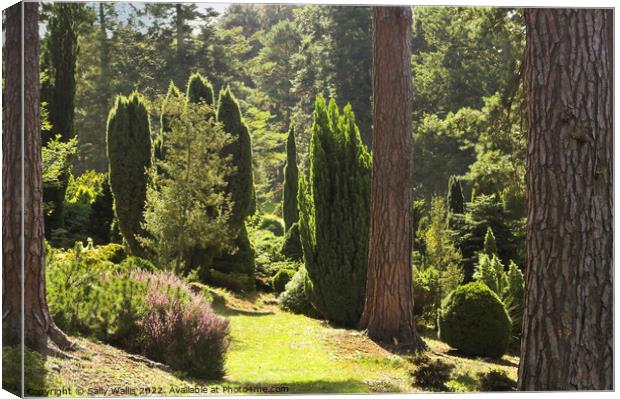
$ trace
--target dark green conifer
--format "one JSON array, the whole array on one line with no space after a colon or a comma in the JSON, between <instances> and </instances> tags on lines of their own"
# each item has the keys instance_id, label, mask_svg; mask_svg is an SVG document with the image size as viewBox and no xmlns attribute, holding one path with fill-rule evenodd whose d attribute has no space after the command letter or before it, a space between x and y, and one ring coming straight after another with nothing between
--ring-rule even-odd
<instances>
[{"instance_id":1,"label":"dark green conifer","mask_svg":"<svg viewBox=\"0 0 620 399\"><path fill-rule=\"evenodd\" d=\"M195 73L190 76L187 87L187 97L189 102L196 103L203 102L212 106L214 105L214 94L213 87L210 82L199 73Z\"/></svg>"},{"instance_id":2,"label":"dark green conifer","mask_svg":"<svg viewBox=\"0 0 620 399\"><path fill-rule=\"evenodd\" d=\"M232 141L224 147L222 155L230 158L231 163L235 170L227 179L227 191L234 203L229 222L236 229L240 229L246 219L252 212L255 206L253 179L251 138L247 127L243 121L239 105L229 87L220 92L217 114L217 120L222 123L224 130L232 136Z\"/></svg>"},{"instance_id":3,"label":"dark green conifer","mask_svg":"<svg viewBox=\"0 0 620 399\"><path fill-rule=\"evenodd\" d=\"M140 95L135 92L128 97L118 96L109 115L107 125L107 155L109 163L109 181L114 200L114 209L118 222L118 227L132 255L143 256L143 251L137 239L138 235L142 233L141 226L146 196L147 176L147 170L151 164L151 147L150 128L148 112Z\"/></svg>"},{"instance_id":4,"label":"dark green conifer","mask_svg":"<svg viewBox=\"0 0 620 399\"><path fill-rule=\"evenodd\" d=\"M62 142L66 142L75 136L74 115L76 88L76 67L79 48L78 43L78 25L83 6L69 3L56 3L51 6L51 14L48 25L45 45L43 49L42 65L48 76L41 88L42 101L46 103L52 130L44 133L44 143L50 140L53 135L60 134Z\"/></svg>"},{"instance_id":5,"label":"dark green conifer","mask_svg":"<svg viewBox=\"0 0 620 399\"><path fill-rule=\"evenodd\" d=\"M283 215L285 226L285 231L289 230L293 224L297 222L298 218L297 196L298 188L298 172L294 128L292 124L289 130L286 148L287 157L284 172L283 205Z\"/></svg>"},{"instance_id":6,"label":"dark green conifer","mask_svg":"<svg viewBox=\"0 0 620 399\"><path fill-rule=\"evenodd\" d=\"M455 176L450 176L449 181L449 188L447 197L448 211L449 214L464 214L464 198L461 183L459 178Z\"/></svg>"},{"instance_id":7,"label":"dark green conifer","mask_svg":"<svg viewBox=\"0 0 620 399\"><path fill-rule=\"evenodd\" d=\"M221 254L214 259L214 269L226 273L237 273L252 275L255 267L254 252L248 237L245 222L246 218L255 211L255 198L253 180L251 138L247 127L243 121L239 105L229 87L220 92L217 114L217 121L222 123L225 132L231 135L232 141L223 148L221 156L229 158L234 171L227 177L226 191L233 203L229 218L229 225L232 231L239 231L238 236L235 242L237 248L236 252Z\"/></svg>"},{"instance_id":8,"label":"dark green conifer","mask_svg":"<svg viewBox=\"0 0 620 399\"><path fill-rule=\"evenodd\" d=\"M306 282L306 292L312 304L324 317L341 325L352 326L356 325L363 310L367 270L370 210L371 156L362 143L351 107L347 105L341 115L333 99L327 106L323 97L316 99L311 135L309 176L300 176L298 197L299 209L299 226L304 258L308 275Z\"/></svg>"}]
</instances>

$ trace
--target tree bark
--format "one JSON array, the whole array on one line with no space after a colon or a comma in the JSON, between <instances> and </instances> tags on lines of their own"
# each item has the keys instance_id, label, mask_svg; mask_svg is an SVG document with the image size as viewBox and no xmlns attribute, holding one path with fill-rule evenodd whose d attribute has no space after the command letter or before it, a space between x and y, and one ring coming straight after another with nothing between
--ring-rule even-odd
<instances>
[{"instance_id":1,"label":"tree bark","mask_svg":"<svg viewBox=\"0 0 620 399\"><path fill-rule=\"evenodd\" d=\"M612 176L613 157L613 10L579 9L541 9L526 9L525 16L527 41L525 58L528 134L527 178L528 206L526 284L524 324L518 385L521 390L612 390L613 386L613 184Z\"/></svg>"},{"instance_id":2,"label":"tree bark","mask_svg":"<svg viewBox=\"0 0 620 399\"><path fill-rule=\"evenodd\" d=\"M425 345L417 333L415 327L413 309L412 270L411 258L413 237L411 211L412 199L411 181L413 160L412 155L411 110L412 103L411 50L410 46L412 18L411 7L373 7L373 58L374 100L373 169L371 203L371 218L368 271L365 306L360 322L360 328L365 329L371 339L417 350L423 349Z\"/></svg>"},{"instance_id":3,"label":"tree bark","mask_svg":"<svg viewBox=\"0 0 620 399\"><path fill-rule=\"evenodd\" d=\"M21 314L23 305L24 319L23 343L30 348L44 353L48 352L48 336L59 348L68 349L72 347L71 343L52 321L46 302L43 221L41 139L39 113L39 49L38 26L38 2L21 2L6 10L6 74L3 110L3 233L3 329L4 345L17 345L22 343L21 328ZM22 16L24 21L22 34Z\"/></svg>"}]
</instances>

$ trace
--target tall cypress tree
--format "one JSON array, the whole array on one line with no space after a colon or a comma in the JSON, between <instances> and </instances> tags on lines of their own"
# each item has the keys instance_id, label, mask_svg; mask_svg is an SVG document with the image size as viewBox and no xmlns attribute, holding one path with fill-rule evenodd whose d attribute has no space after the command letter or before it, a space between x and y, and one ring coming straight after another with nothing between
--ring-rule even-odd
<instances>
[{"instance_id":1,"label":"tall cypress tree","mask_svg":"<svg viewBox=\"0 0 620 399\"><path fill-rule=\"evenodd\" d=\"M217 114L217 120L223 124L224 131L232 135L232 142L224 147L222 156L229 156L235 170L227 180L227 190L234 204L231 214L230 223L236 229L240 229L246 219L252 212L255 206L253 179L251 138L247 127L243 121L239 105L231 91L228 87L220 92Z\"/></svg>"},{"instance_id":2,"label":"tall cypress tree","mask_svg":"<svg viewBox=\"0 0 620 399\"><path fill-rule=\"evenodd\" d=\"M238 231L238 235L235 241L237 251L233 253L224 253L214 259L214 268L224 273L239 273L250 275L254 273L254 252L248 237L245 222L246 218L255 211L255 199L253 181L251 138L247 127L243 121L239 105L231 91L229 87L220 92L217 114L217 121L221 122L225 132L232 136L232 141L223 148L222 157L228 157L234 170L226 179L226 191L230 196L233 203L229 219L229 225L233 231Z\"/></svg>"},{"instance_id":3,"label":"tall cypress tree","mask_svg":"<svg viewBox=\"0 0 620 399\"><path fill-rule=\"evenodd\" d=\"M299 226L305 264L307 270L306 291L312 304L324 317L341 325L354 326L358 321L363 309L365 292L368 255L371 167L371 156L362 142L351 107L347 105L341 115L333 98L327 106L321 96L315 102L310 150L309 177L301 176L299 182Z\"/></svg>"},{"instance_id":4,"label":"tall cypress tree","mask_svg":"<svg viewBox=\"0 0 620 399\"><path fill-rule=\"evenodd\" d=\"M52 126L52 132L44 132L44 142L49 141L52 137L50 133L61 135L61 141L65 142L75 136L74 115L76 84L76 67L78 52L78 37L77 26L79 22L82 5L67 3L56 3L51 6L51 13L47 27L48 31L46 43L43 53L43 69L47 69L48 79L41 89L42 101L46 102L49 113L49 120Z\"/></svg>"},{"instance_id":5,"label":"tall cypress tree","mask_svg":"<svg viewBox=\"0 0 620 399\"><path fill-rule=\"evenodd\" d=\"M289 130L286 148L287 157L284 172L283 205L283 215L285 226L285 231L288 231L291 227L298 219L297 195L298 191L298 175L299 175L297 163L296 149L294 128L292 124Z\"/></svg>"},{"instance_id":6,"label":"tall cypress tree","mask_svg":"<svg viewBox=\"0 0 620 399\"><path fill-rule=\"evenodd\" d=\"M114 200L114 209L118 222L118 226L124 238L131 253L138 256L143 255L143 251L137 239L138 235L142 233L141 225L146 197L147 171L151 164L151 143L149 117L142 98L138 93L134 92L128 97L118 96L108 118L107 127L107 155L109 163L109 181Z\"/></svg>"},{"instance_id":7,"label":"tall cypress tree","mask_svg":"<svg viewBox=\"0 0 620 399\"><path fill-rule=\"evenodd\" d=\"M464 198L461 183L459 178L455 176L450 176L449 181L449 187L448 191L447 200L449 214L464 214Z\"/></svg>"}]
</instances>

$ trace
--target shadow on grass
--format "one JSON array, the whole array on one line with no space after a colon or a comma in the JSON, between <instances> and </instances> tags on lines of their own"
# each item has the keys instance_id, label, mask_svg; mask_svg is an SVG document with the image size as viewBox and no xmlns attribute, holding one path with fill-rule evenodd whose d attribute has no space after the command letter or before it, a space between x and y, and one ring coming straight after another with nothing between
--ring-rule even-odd
<instances>
[{"instance_id":1,"label":"shadow on grass","mask_svg":"<svg viewBox=\"0 0 620 399\"><path fill-rule=\"evenodd\" d=\"M26 349L24 353L24 388L25 396L48 396L50 388L47 379L47 371L45 367L46 357L40 354ZM20 346L5 346L2 350L2 375L3 379L2 388L20 397L22 390L21 361L22 352Z\"/></svg>"},{"instance_id":2,"label":"shadow on grass","mask_svg":"<svg viewBox=\"0 0 620 399\"><path fill-rule=\"evenodd\" d=\"M482 359L484 362L503 366L514 367L519 367L518 363L513 362L509 360L502 358L495 358L483 357L471 356L454 349L450 349L446 354L450 356L455 357L467 359Z\"/></svg>"},{"instance_id":3,"label":"shadow on grass","mask_svg":"<svg viewBox=\"0 0 620 399\"><path fill-rule=\"evenodd\" d=\"M362 381L354 379L338 380L333 381L317 380L312 380L300 382L284 382L262 383L225 380L211 381L188 379L185 381L190 381L195 384L213 386L219 386L219 394L247 394L258 395L265 394L269 395L280 394L298 394L331 393L339 393L400 392L399 387L389 384L385 384L375 387L370 387Z\"/></svg>"}]
</instances>

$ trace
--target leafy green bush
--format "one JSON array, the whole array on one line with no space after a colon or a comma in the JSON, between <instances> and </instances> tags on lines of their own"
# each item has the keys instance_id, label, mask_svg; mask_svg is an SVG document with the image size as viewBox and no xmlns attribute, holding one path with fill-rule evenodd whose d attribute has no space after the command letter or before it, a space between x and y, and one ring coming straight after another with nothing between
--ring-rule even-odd
<instances>
[{"instance_id":1,"label":"leafy green bush","mask_svg":"<svg viewBox=\"0 0 620 399\"><path fill-rule=\"evenodd\" d=\"M458 287L445 299L439 312L438 322L439 338L465 354L477 356L500 357L504 354L510 341L511 333L511 323L510 318L500 298L483 283L475 282Z\"/></svg>"},{"instance_id":2,"label":"leafy green bush","mask_svg":"<svg viewBox=\"0 0 620 399\"><path fill-rule=\"evenodd\" d=\"M284 292L279 296L278 301L280 307L284 310L299 314L303 314L310 317L319 318L320 315L310 302L306 294L305 289L306 272L304 267L300 267L298 271L293 276L290 281L286 284Z\"/></svg>"},{"instance_id":3,"label":"leafy green bush","mask_svg":"<svg viewBox=\"0 0 620 399\"><path fill-rule=\"evenodd\" d=\"M209 378L220 378L223 372L224 355L227 347L228 322L218 317L211 308L207 300L199 293L194 293L189 285L170 273L152 273L135 267L144 266L153 267L149 262L133 257L127 259L119 265L102 258L110 255L110 251L104 251L90 244L85 248L78 242L72 250L64 252L47 249L48 302L52 316L58 325L68 333L90 336L131 351L140 353L198 377Z\"/></svg>"},{"instance_id":4,"label":"leafy green bush","mask_svg":"<svg viewBox=\"0 0 620 399\"><path fill-rule=\"evenodd\" d=\"M154 264L150 261L142 258L133 256L129 256L120 263L119 269L123 271L130 271L139 269L145 271L151 272L155 272L156 268Z\"/></svg>"},{"instance_id":5,"label":"leafy green bush","mask_svg":"<svg viewBox=\"0 0 620 399\"><path fill-rule=\"evenodd\" d=\"M486 373L478 373L480 384L480 389L482 392L503 391L512 391L516 389L516 382L508 376L506 372L502 370L496 369L498 370L492 370Z\"/></svg>"},{"instance_id":6,"label":"leafy green bush","mask_svg":"<svg viewBox=\"0 0 620 399\"><path fill-rule=\"evenodd\" d=\"M259 228L263 230L267 230L271 232L277 236L284 236L284 227L281 222L279 218L274 215L264 215L261 219L259 226Z\"/></svg>"},{"instance_id":7,"label":"leafy green bush","mask_svg":"<svg viewBox=\"0 0 620 399\"><path fill-rule=\"evenodd\" d=\"M295 270L285 269L280 269L275 275L272 279L272 286L275 292L278 294L282 293L285 289L286 284L292 279L296 272Z\"/></svg>"},{"instance_id":8,"label":"leafy green bush","mask_svg":"<svg viewBox=\"0 0 620 399\"><path fill-rule=\"evenodd\" d=\"M414 266L413 275L414 313L417 318L417 322L426 326L433 326L436 324L437 312L441 303L441 274L438 270L431 266L424 268L418 268Z\"/></svg>"},{"instance_id":9,"label":"leafy green bush","mask_svg":"<svg viewBox=\"0 0 620 399\"><path fill-rule=\"evenodd\" d=\"M250 238L250 240L255 250L256 256L255 261L257 274L270 277L274 275L277 269L270 273L267 269L272 269L271 265L278 262L285 261L286 258L280 253L280 249L283 237L279 237L269 230L264 230L250 225L248 231Z\"/></svg>"},{"instance_id":10,"label":"leafy green bush","mask_svg":"<svg viewBox=\"0 0 620 399\"><path fill-rule=\"evenodd\" d=\"M450 380L451 373L454 368L454 365L446 363L438 359L432 360L426 355L420 355L413 361L416 366L412 373L414 385L431 390L446 391L447 389L446 383Z\"/></svg>"}]
</instances>

